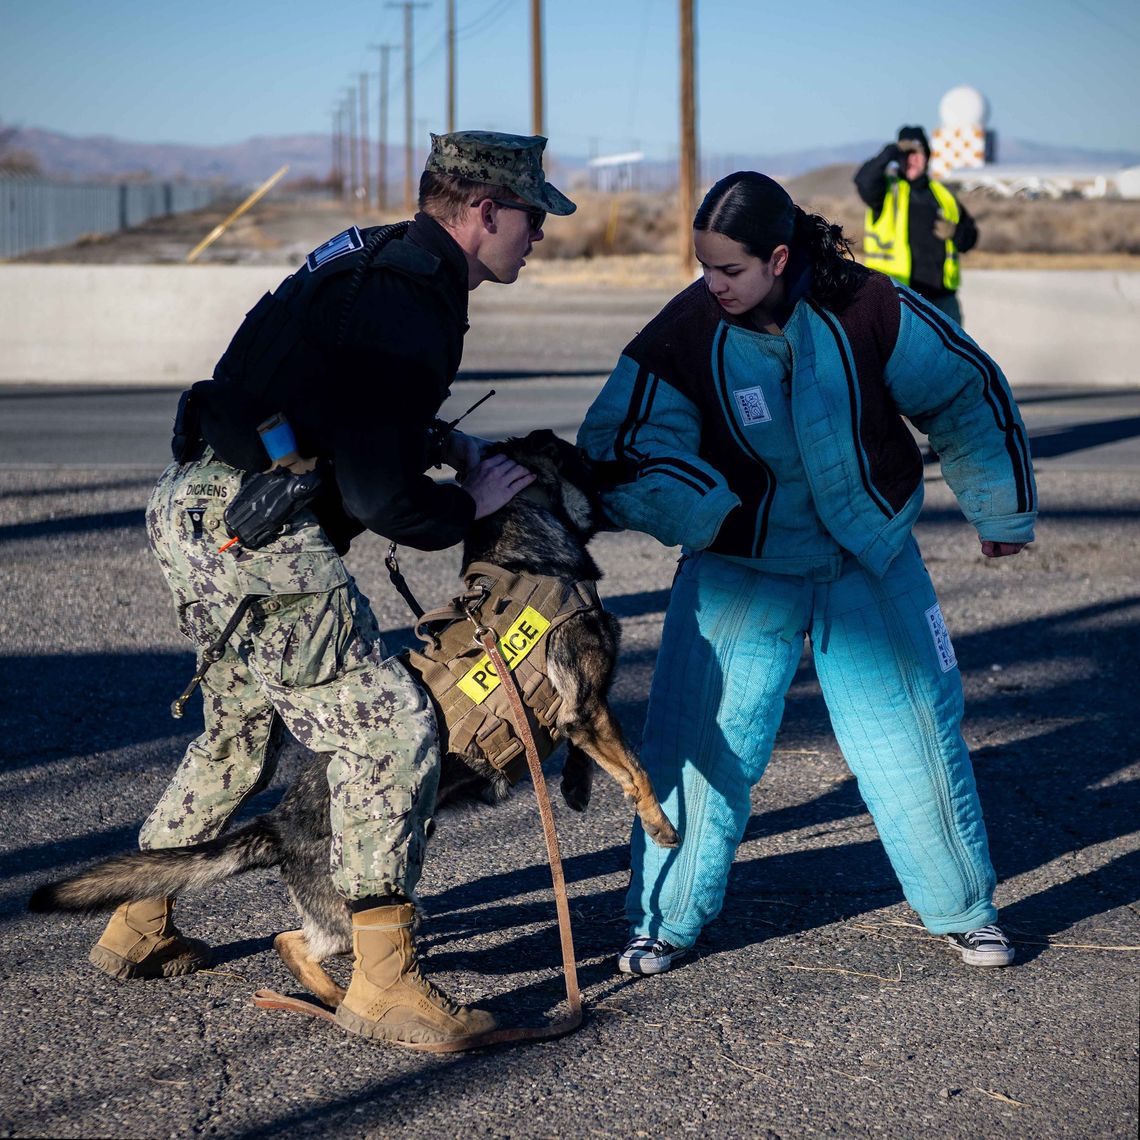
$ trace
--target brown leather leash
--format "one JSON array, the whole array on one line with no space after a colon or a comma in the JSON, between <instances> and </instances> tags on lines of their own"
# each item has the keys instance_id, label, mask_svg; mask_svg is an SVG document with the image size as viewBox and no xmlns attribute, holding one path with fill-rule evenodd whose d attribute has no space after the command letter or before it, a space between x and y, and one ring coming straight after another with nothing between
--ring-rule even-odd
<instances>
[{"instance_id":1,"label":"brown leather leash","mask_svg":"<svg viewBox=\"0 0 1140 1140\"><path fill-rule=\"evenodd\" d=\"M541 819L551 872L559 927L568 1010L568 1015L544 1026L537 1027L496 1029L486 1033L434 1043L389 1042L410 1049L438 1053L458 1052L500 1044L557 1038L575 1030L583 1024L584 1014L578 980L564 873L548 790L522 697L515 679L500 652L494 630L476 623L475 637L484 648L508 697L518 733L523 742ZM253 1004L261 1008L282 1009L336 1022L335 1013L315 1003L263 989L253 994Z\"/></svg>"},{"instance_id":2,"label":"brown leather leash","mask_svg":"<svg viewBox=\"0 0 1140 1140\"><path fill-rule=\"evenodd\" d=\"M495 632L483 625L476 628L476 636L485 649L508 696L516 723L516 728L524 744L542 824L552 879L560 936L569 1016L541 1029L517 1031L540 1037L558 1036L578 1028L583 1021L583 1010L577 975L570 916L562 861L546 782L522 697L515 679L499 650Z\"/></svg>"}]
</instances>

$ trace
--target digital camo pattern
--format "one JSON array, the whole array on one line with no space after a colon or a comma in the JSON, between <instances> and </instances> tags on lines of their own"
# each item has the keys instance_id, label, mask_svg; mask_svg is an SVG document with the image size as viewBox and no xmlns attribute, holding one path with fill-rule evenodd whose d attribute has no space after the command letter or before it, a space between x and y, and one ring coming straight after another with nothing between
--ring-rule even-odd
<instances>
[{"instance_id":1,"label":"digital camo pattern","mask_svg":"<svg viewBox=\"0 0 1140 1140\"><path fill-rule=\"evenodd\" d=\"M296 516L287 532L259 551L217 550L227 539L223 515L240 486L241 473L207 454L197 462L169 467L159 480L147 507L148 538L175 598L179 628L202 652L220 633L244 595L258 598L203 681L205 732L190 744L174 777L139 835L143 849L196 845L218 835L243 801L266 786L274 773L283 724L301 744L328 757L332 831L331 862L335 886L349 899L413 890L422 868L428 823L436 792L440 761L434 715L425 695L398 662L384 660L385 650L371 609L310 512Z\"/></svg>"},{"instance_id":2,"label":"digital camo pattern","mask_svg":"<svg viewBox=\"0 0 1140 1140\"><path fill-rule=\"evenodd\" d=\"M431 148L425 170L509 188L525 201L555 215L569 215L577 208L572 201L546 181L542 166L542 156L547 140L541 136L525 136L485 131L463 131L441 135L431 134Z\"/></svg>"}]
</instances>

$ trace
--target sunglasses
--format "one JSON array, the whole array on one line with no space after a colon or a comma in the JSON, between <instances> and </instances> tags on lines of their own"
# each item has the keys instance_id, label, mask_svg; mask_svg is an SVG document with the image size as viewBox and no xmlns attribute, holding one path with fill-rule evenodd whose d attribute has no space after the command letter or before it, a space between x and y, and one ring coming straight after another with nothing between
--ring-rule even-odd
<instances>
[{"instance_id":1,"label":"sunglasses","mask_svg":"<svg viewBox=\"0 0 1140 1140\"><path fill-rule=\"evenodd\" d=\"M536 233L541 230L547 217L547 211L540 208L533 207L524 203L497 199L488 197L471 203L472 206L478 205L483 201L489 201L501 207L526 212L529 228L532 233Z\"/></svg>"}]
</instances>

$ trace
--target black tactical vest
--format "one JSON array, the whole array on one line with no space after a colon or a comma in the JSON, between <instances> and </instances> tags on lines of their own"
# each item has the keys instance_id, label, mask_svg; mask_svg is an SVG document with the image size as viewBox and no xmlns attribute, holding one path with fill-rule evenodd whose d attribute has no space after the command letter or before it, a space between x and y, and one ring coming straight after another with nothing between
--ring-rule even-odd
<instances>
[{"instance_id":1,"label":"black tactical vest","mask_svg":"<svg viewBox=\"0 0 1140 1140\"><path fill-rule=\"evenodd\" d=\"M336 287L343 289L335 328L320 330L322 345L342 343L353 309L368 272L388 269L421 279L430 278L439 267L438 257L418 247L398 240L408 231L408 221L361 231L355 227L337 235L308 255L305 263L249 311L214 370L214 378L196 383L192 389L201 436L223 461L243 470L264 470L270 463L255 428L271 415L290 407L296 386L311 383L323 373L323 348L315 340L309 317L317 294L337 278L346 279Z\"/></svg>"}]
</instances>

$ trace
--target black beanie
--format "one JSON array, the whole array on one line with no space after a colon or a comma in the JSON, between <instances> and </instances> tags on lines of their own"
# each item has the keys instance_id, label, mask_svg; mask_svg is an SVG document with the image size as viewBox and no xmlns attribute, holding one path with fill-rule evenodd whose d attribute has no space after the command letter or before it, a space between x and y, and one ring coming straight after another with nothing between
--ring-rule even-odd
<instances>
[{"instance_id":1,"label":"black beanie","mask_svg":"<svg viewBox=\"0 0 1140 1140\"><path fill-rule=\"evenodd\" d=\"M920 126L914 126L904 126L899 129L897 140L899 143L908 142L918 142L929 159L930 153L930 144L924 129Z\"/></svg>"}]
</instances>

